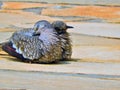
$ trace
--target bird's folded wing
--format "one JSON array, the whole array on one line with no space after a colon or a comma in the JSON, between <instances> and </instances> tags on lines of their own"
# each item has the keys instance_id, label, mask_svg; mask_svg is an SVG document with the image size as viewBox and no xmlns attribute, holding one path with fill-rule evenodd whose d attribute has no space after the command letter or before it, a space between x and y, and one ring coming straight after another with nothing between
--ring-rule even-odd
<instances>
[{"instance_id":1,"label":"bird's folded wing","mask_svg":"<svg viewBox=\"0 0 120 90\"><path fill-rule=\"evenodd\" d=\"M15 51L23 55L24 58L27 58L32 60L37 59L41 57L43 52L41 52L41 48L43 45L41 41L39 40L38 36L33 36L35 37L31 36L29 36L22 34L17 33L13 34L13 36L11 38L11 40L13 44L13 47L17 50Z\"/></svg>"}]
</instances>

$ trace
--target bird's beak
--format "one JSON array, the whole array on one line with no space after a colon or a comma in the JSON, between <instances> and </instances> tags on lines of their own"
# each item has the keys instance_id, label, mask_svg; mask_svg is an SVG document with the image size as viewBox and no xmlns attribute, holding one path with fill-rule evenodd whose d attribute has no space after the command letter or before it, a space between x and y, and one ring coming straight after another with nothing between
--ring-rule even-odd
<instances>
[{"instance_id":1,"label":"bird's beak","mask_svg":"<svg viewBox=\"0 0 120 90\"><path fill-rule=\"evenodd\" d=\"M75 27L69 26L66 27L69 28L73 28Z\"/></svg>"}]
</instances>

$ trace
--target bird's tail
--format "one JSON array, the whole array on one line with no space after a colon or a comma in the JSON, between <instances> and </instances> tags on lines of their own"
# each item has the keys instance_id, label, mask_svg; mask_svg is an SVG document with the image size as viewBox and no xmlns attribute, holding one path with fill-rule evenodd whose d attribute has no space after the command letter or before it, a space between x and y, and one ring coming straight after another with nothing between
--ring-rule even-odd
<instances>
[{"instance_id":1,"label":"bird's tail","mask_svg":"<svg viewBox=\"0 0 120 90\"><path fill-rule=\"evenodd\" d=\"M0 51L4 51L2 49L2 45L3 45L7 42L4 42L0 43Z\"/></svg>"}]
</instances>

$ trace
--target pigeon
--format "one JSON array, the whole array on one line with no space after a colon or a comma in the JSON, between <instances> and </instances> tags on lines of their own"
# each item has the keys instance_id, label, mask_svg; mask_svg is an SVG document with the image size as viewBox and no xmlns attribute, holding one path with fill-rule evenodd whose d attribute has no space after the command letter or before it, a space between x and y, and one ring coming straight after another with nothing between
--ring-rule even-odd
<instances>
[{"instance_id":1,"label":"pigeon","mask_svg":"<svg viewBox=\"0 0 120 90\"><path fill-rule=\"evenodd\" d=\"M53 27L49 22L45 20L41 20L41 21L36 22L32 30L30 30L30 33L23 33L22 35L21 31L19 32L17 32L13 33L13 34L10 39L8 43L7 41L3 46L2 44L2 49L10 55L15 57L25 62L34 63L53 63L58 62L61 58L62 60L62 58L61 41L56 31Z\"/></svg>"},{"instance_id":2,"label":"pigeon","mask_svg":"<svg viewBox=\"0 0 120 90\"><path fill-rule=\"evenodd\" d=\"M66 25L67 24L62 21L54 21L52 24L53 28L54 27L60 38L61 42L62 56L62 60L70 60L71 59L72 51L72 47L71 40L69 36L70 36L68 32L67 33L67 29L72 28L74 27L70 26Z\"/></svg>"}]
</instances>

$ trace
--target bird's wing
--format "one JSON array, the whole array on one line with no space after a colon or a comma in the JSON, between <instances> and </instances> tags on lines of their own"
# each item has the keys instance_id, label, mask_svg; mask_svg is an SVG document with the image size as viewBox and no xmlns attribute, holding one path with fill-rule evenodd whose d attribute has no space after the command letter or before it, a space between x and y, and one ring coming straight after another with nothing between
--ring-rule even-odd
<instances>
[{"instance_id":1,"label":"bird's wing","mask_svg":"<svg viewBox=\"0 0 120 90\"><path fill-rule=\"evenodd\" d=\"M34 30L33 30L30 28L25 28L23 29L22 29L13 33L13 35L18 34L30 36L34 35L33 34ZM9 42L9 40L10 38L4 42L0 43L0 51L2 51L2 45L3 45L8 42ZM11 36L11 38L12 38L12 37Z\"/></svg>"},{"instance_id":2,"label":"bird's wing","mask_svg":"<svg viewBox=\"0 0 120 90\"><path fill-rule=\"evenodd\" d=\"M17 50L15 51L23 55L23 57L31 60L37 59L41 57L42 55L41 48L42 44L38 37L39 36L30 36L22 34L16 33L14 33L11 38L10 40L12 41L13 45L13 47Z\"/></svg>"}]
</instances>

